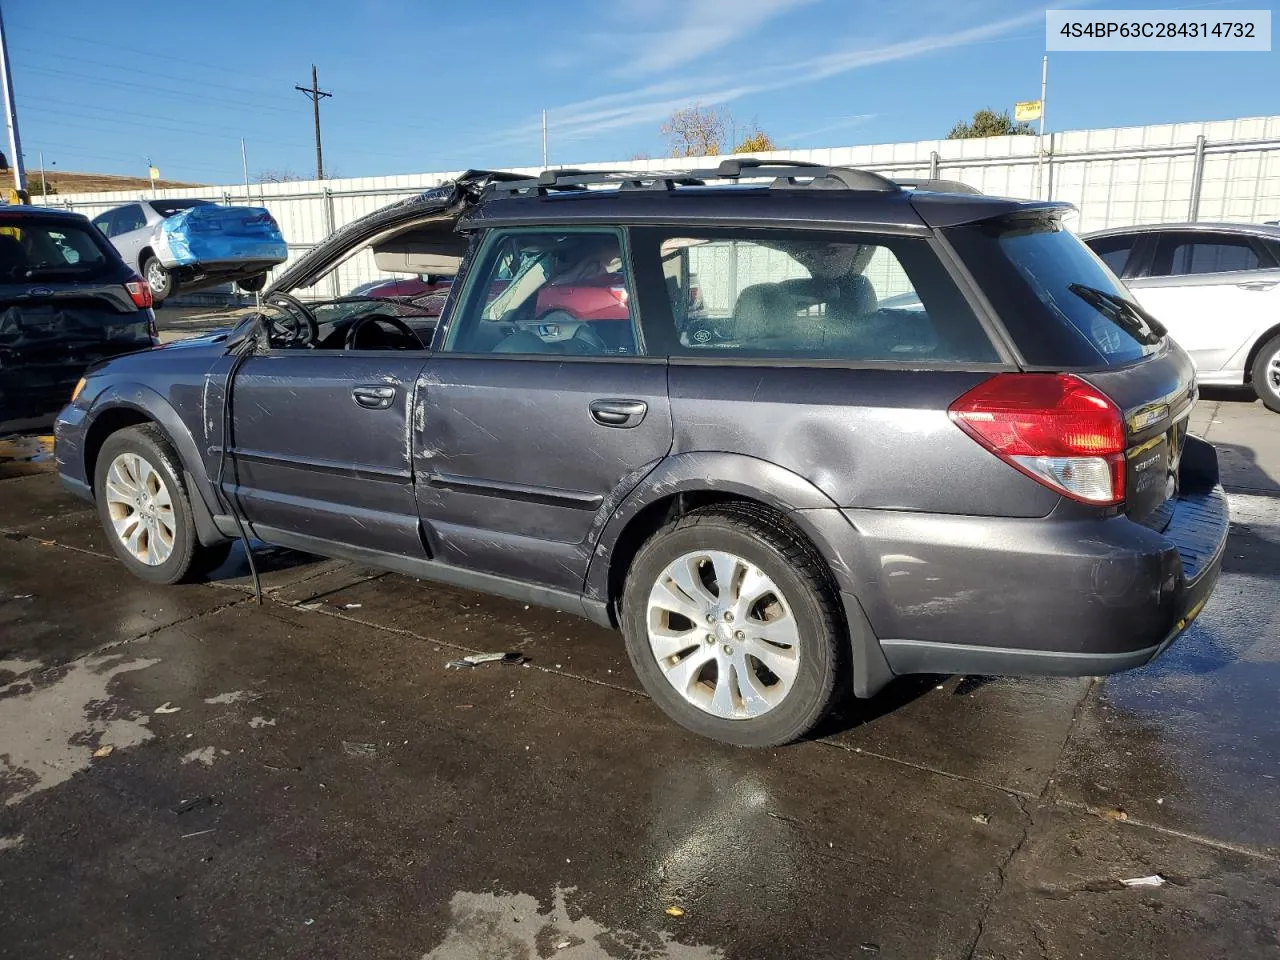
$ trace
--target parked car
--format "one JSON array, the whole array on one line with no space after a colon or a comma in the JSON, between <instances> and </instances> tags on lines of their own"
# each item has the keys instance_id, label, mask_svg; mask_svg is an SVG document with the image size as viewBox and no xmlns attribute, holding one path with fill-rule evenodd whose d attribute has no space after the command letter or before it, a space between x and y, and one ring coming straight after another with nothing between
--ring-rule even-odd
<instances>
[{"instance_id":1,"label":"parked car","mask_svg":"<svg viewBox=\"0 0 1280 960\"><path fill-rule=\"evenodd\" d=\"M56 426L58 467L69 489L96 503L111 547L130 571L153 582L174 583L220 560L238 535L568 611L621 630L633 666L656 703L686 728L736 745L776 745L807 734L844 690L870 697L898 674L927 673L1097 675L1137 666L1160 654L1200 612L1218 577L1229 522L1212 446L1186 433L1197 392L1193 363L1060 220L1070 205L913 190L866 171L728 160L715 169L671 174L547 173L531 181L480 171L349 224L282 273L264 295L265 309L226 334L97 367ZM413 272L460 275L441 318L397 318L376 298L304 303L297 296L363 248L414 250ZM547 323L558 277L604 290L627 316ZM681 327L687 281L696 270L707 315L723 322L722 336L702 338Z\"/></svg>"},{"instance_id":2,"label":"parked car","mask_svg":"<svg viewBox=\"0 0 1280 960\"><path fill-rule=\"evenodd\" d=\"M0 209L0 436L48 431L87 366L102 359L151 347L157 337L149 289L81 214L14 205Z\"/></svg>"},{"instance_id":3,"label":"parked car","mask_svg":"<svg viewBox=\"0 0 1280 960\"><path fill-rule=\"evenodd\" d=\"M287 260L287 247L272 215L264 208L223 206L200 199L153 199L127 204L95 217L92 222L109 238L126 262L139 270L150 286L156 306L175 294L179 288L194 291L234 281L247 293L263 290L269 269Z\"/></svg>"},{"instance_id":4,"label":"parked car","mask_svg":"<svg viewBox=\"0 0 1280 960\"><path fill-rule=\"evenodd\" d=\"M1084 239L1194 360L1201 385L1249 385L1270 410L1280 412L1280 226L1215 223L1185 223L1119 228L1087 234Z\"/></svg>"}]
</instances>

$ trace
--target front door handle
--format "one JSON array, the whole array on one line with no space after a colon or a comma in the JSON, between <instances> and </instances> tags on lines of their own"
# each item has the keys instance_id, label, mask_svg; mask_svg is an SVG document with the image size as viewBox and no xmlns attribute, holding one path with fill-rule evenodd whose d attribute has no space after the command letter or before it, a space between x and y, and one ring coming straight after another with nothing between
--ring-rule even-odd
<instances>
[{"instance_id":1,"label":"front door handle","mask_svg":"<svg viewBox=\"0 0 1280 960\"><path fill-rule=\"evenodd\" d=\"M390 409L396 395L396 387L381 385L363 385L352 388L352 399L360 406L367 409Z\"/></svg>"},{"instance_id":2,"label":"front door handle","mask_svg":"<svg viewBox=\"0 0 1280 960\"><path fill-rule=\"evenodd\" d=\"M1274 288L1280 281L1250 281L1240 283L1236 285L1238 288L1253 291L1265 291Z\"/></svg>"},{"instance_id":3,"label":"front door handle","mask_svg":"<svg viewBox=\"0 0 1280 960\"><path fill-rule=\"evenodd\" d=\"M647 411L647 405L644 401L628 399L598 399L591 402L589 407L592 418L598 423L604 426L627 428L638 426L643 420Z\"/></svg>"}]
</instances>

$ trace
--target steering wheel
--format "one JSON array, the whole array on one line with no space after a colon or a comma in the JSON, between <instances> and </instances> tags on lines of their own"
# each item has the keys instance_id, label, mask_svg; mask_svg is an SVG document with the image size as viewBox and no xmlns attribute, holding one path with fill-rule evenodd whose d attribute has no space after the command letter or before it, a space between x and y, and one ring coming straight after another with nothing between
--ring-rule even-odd
<instances>
[{"instance_id":1,"label":"steering wheel","mask_svg":"<svg viewBox=\"0 0 1280 960\"><path fill-rule=\"evenodd\" d=\"M357 341L360 334L370 323L385 322L417 344L419 349L426 349L424 344L418 336L401 318L387 314L375 313L358 318L348 329L345 339L345 350L358 350Z\"/></svg>"},{"instance_id":2,"label":"steering wheel","mask_svg":"<svg viewBox=\"0 0 1280 960\"><path fill-rule=\"evenodd\" d=\"M263 302L270 304L282 305L288 312L283 315L273 315L268 317L269 334L273 340L278 338L281 346L300 344L313 347L319 337L319 330L315 316L301 301L287 293L275 292Z\"/></svg>"},{"instance_id":3,"label":"steering wheel","mask_svg":"<svg viewBox=\"0 0 1280 960\"><path fill-rule=\"evenodd\" d=\"M585 355L605 355L610 353L609 347L601 337L591 328L590 324L584 322L580 324L566 343L569 352L579 353Z\"/></svg>"}]
</instances>

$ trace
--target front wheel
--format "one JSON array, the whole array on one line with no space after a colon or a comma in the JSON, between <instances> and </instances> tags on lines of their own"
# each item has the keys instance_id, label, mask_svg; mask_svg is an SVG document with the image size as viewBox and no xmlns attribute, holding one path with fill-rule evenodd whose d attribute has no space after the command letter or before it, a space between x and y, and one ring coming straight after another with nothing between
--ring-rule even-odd
<instances>
[{"instance_id":1,"label":"front wheel","mask_svg":"<svg viewBox=\"0 0 1280 960\"><path fill-rule=\"evenodd\" d=\"M737 746L764 747L788 743L805 735L826 715L834 700L843 663L844 636L834 589L824 563L810 544L770 514L743 504L694 510L654 535L639 551L628 574L623 597L623 629L629 656L645 689L670 717L690 731Z\"/></svg>"},{"instance_id":2,"label":"front wheel","mask_svg":"<svg viewBox=\"0 0 1280 960\"><path fill-rule=\"evenodd\" d=\"M1255 359L1252 370L1252 383L1254 391L1268 409L1274 412L1280 413L1280 334L1268 341L1262 348Z\"/></svg>"},{"instance_id":3,"label":"front wheel","mask_svg":"<svg viewBox=\"0 0 1280 960\"><path fill-rule=\"evenodd\" d=\"M94 489L100 520L115 555L138 577L155 583L172 584L208 571L226 559L229 545L225 544L204 548L198 540L188 494L182 483L178 457L160 430L150 424L120 430L106 439L97 458Z\"/></svg>"},{"instance_id":4,"label":"front wheel","mask_svg":"<svg viewBox=\"0 0 1280 960\"><path fill-rule=\"evenodd\" d=\"M156 256L149 256L143 264L143 271L144 277L151 289L154 305L158 306L175 293L177 285L176 281L172 274L161 262Z\"/></svg>"}]
</instances>

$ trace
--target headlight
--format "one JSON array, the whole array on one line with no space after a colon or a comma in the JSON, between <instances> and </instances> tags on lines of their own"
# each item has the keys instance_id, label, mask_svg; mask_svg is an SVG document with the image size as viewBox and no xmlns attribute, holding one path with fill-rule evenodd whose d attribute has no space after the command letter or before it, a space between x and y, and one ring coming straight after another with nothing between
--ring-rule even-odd
<instances>
[{"instance_id":1,"label":"headlight","mask_svg":"<svg viewBox=\"0 0 1280 960\"><path fill-rule=\"evenodd\" d=\"M73 404L86 385L86 379L82 377L78 381L75 386L71 395L70 402Z\"/></svg>"}]
</instances>

